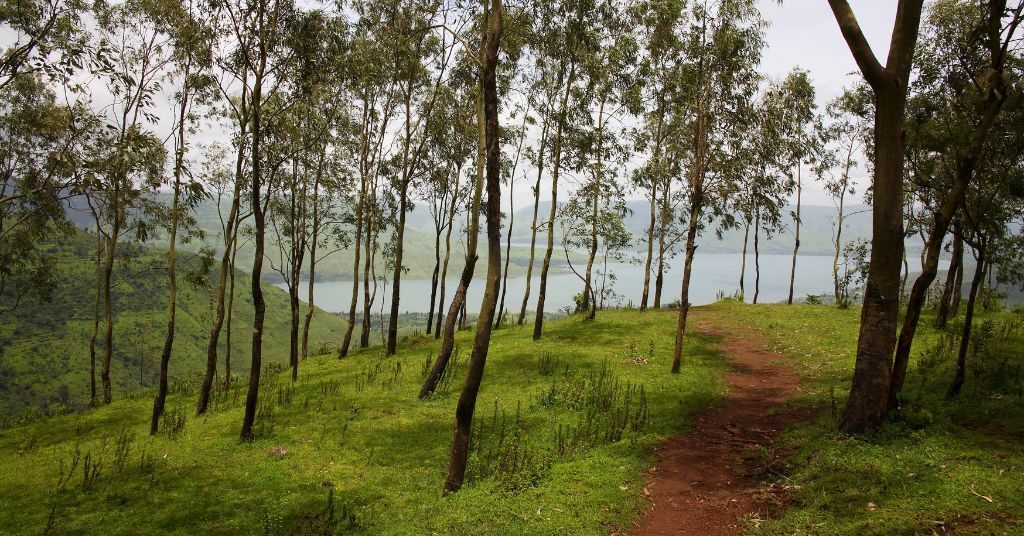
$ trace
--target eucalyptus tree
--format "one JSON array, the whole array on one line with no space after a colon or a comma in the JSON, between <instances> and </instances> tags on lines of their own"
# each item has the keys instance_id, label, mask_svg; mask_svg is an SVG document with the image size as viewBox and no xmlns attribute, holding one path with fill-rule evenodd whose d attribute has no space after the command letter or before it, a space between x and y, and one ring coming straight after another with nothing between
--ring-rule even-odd
<instances>
[{"instance_id":1,"label":"eucalyptus tree","mask_svg":"<svg viewBox=\"0 0 1024 536\"><path fill-rule=\"evenodd\" d=\"M501 267L501 232L500 182L501 162L499 127L499 97L497 85L497 75L503 28L504 8L502 0L485 0L482 19L483 46L479 59L485 130L487 199L486 216L488 247L488 265L485 287L475 334L472 354L469 360L465 381L456 409L456 420L444 489L446 493L456 492L462 487L468 461L474 411L486 363L493 324Z\"/></svg>"},{"instance_id":2,"label":"eucalyptus tree","mask_svg":"<svg viewBox=\"0 0 1024 536\"><path fill-rule=\"evenodd\" d=\"M651 154L634 175L633 181L649 199L649 224L645 240L647 245L640 310L646 310L649 304L651 271L654 258L655 236L657 227L659 240L659 263L658 276L655 281L655 303L660 307L661 286L665 253L673 251L671 247L666 249L666 235L676 235L677 219L665 208L673 205L670 189L672 175L665 149L667 140L675 134L666 121L671 95L679 81L679 69L682 64L683 46L682 36L685 28L685 4L681 1L648 0L635 4L630 12L637 25L642 47L638 76L646 82L638 87L643 92L641 102L644 108L641 112L642 124L635 136L637 150ZM661 203L658 195L659 189L662 193Z\"/></svg>"},{"instance_id":3,"label":"eucalyptus tree","mask_svg":"<svg viewBox=\"0 0 1024 536\"><path fill-rule=\"evenodd\" d=\"M711 4L700 4L692 7L692 19L685 33L686 53L680 76L679 101L672 109L672 121L680 123L684 134L672 151L678 151L687 164L681 186L686 198L687 227L680 300L672 367L672 374L680 370L689 306L689 288L697 237L718 217L727 225L731 217L727 212L729 199L736 188L734 175L729 172L730 144L740 128L738 117L734 112L753 96L759 77L756 70L764 43L762 30L763 22L754 2L749 0L724 0Z\"/></svg>"},{"instance_id":4,"label":"eucalyptus tree","mask_svg":"<svg viewBox=\"0 0 1024 536\"><path fill-rule=\"evenodd\" d=\"M243 196L252 165L251 154L252 102L250 78L254 72L250 67L250 53L245 50L254 38L243 33L240 25L248 4L236 3L213 6L210 26L213 33L211 48L217 79L221 107L220 114L226 120L232 133L231 140L234 147L234 165L232 170L219 169L220 160L226 160L226 154L215 153L207 163L209 174L218 193L217 202L218 213L221 223L221 241L223 246L213 298L213 314L206 351L207 358L205 370L198 397L196 413L201 416L208 409L209 399L217 373L218 353L221 332L227 319L225 367L225 385L230 385L231 325L234 295L235 254L238 248L239 229L242 219ZM226 219L221 211L221 199L230 191L229 208ZM250 206L249 215L255 214Z\"/></svg>"},{"instance_id":5,"label":"eucalyptus tree","mask_svg":"<svg viewBox=\"0 0 1024 536\"><path fill-rule=\"evenodd\" d=\"M340 72L337 62L343 60L345 48L345 33L338 20L320 11L299 14L284 44L290 51L291 61L286 72L292 89L281 104L285 110L275 114L273 124L268 126L267 155L286 163L290 170L282 173L281 195L272 195L268 206L278 260L275 264L273 255L268 257L272 268L280 274L287 286L290 312L289 355L293 381L297 380L300 357L300 290L302 271L315 229L319 232L322 220L314 227L312 220L314 210L315 194L324 178L334 125L345 122L340 110L337 76Z\"/></svg>"},{"instance_id":6,"label":"eucalyptus tree","mask_svg":"<svg viewBox=\"0 0 1024 536\"><path fill-rule=\"evenodd\" d=\"M817 133L813 131L816 121L815 91L806 71L798 68L791 71L779 85L784 111L782 124L783 140L786 146L786 159L789 169L795 169L796 207L792 214L794 226L794 245L788 297L786 302L792 305L798 253L800 245L801 211L803 185L802 176L802 168L805 163L813 164L819 150L820 141Z\"/></svg>"},{"instance_id":7,"label":"eucalyptus tree","mask_svg":"<svg viewBox=\"0 0 1024 536\"><path fill-rule=\"evenodd\" d=\"M522 123L518 129L506 129L507 136L511 138L518 138L515 151L510 162L507 158L504 163L507 170L504 174L508 177L507 182L509 189L509 216L506 237L504 267L502 271L501 294L495 319L495 327L501 327L505 313L505 300L507 292L507 282L511 255L511 245L514 222L515 209L514 204L514 188L525 142L530 126L536 124L531 112L531 104L528 100L521 111L522 115ZM515 120L515 113L509 118Z\"/></svg>"},{"instance_id":8,"label":"eucalyptus tree","mask_svg":"<svg viewBox=\"0 0 1024 536\"><path fill-rule=\"evenodd\" d=\"M0 6L0 26L4 31L5 38L4 49L0 54L0 90L6 91L12 83L23 77L51 79L67 86L80 85L71 79L89 60L88 56L95 52L82 23L82 16L89 8L89 3L82 0L6 0Z\"/></svg>"},{"instance_id":9,"label":"eucalyptus tree","mask_svg":"<svg viewBox=\"0 0 1024 536\"><path fill-rule=\"evenodd\" d=\"M371 262L371 245L375 239L374 217L376 213L370 197L376 195L375 184L387 152L385 141L396 110L396 84L390 70L388 45L379 15L370 2L357 2L355 6L358 17L354 22L349 46L348 81L350 88L354 132L349 143L355 156L359 187L355 193L354 214L352 292L345 334L339 352L339 357L346 356L350 347L356 322L356 316L362 271L364 302L360 340L360 348L369 344L370 299L369 286Z\"/></svg>"},{"instance_id":10,"label":"eucalyptus tree","mask_svg":"<svg viewBox=\"0 0 1024 536\"><path fill-rule=\"evenodd\" d=\"M590 24L596 8L596 0L567 0L542 4L535 19L538 33L536 46L538 53L547 56L544 67L553 70L554 76L550 78L558 92L558 103L555 108L552 129L550 136L552 160L551 175L551 202L547 224L547 244L541 268L536 314L534 319L533 340L539 340L542 334L548 275L554 247L555 221L558 209L558 197L559 177L563 167L563 153L566 129L578 123L577 119L586 108L584 100L587 96L580 88L582 63L598 46L597 37Z\"/></svg>"},{"instance_id":11,"label":"eucalyptus tree","mask_svg":"<svg viewBox=\"0 0 1024 536\"><path fill-rule=\"evenodd\" d=\"M873 92L875 105L874 124L872 190L873 194L872 233L869 271L864 294L854 376L841 425L842 430L849 433L860 433L876 428L886 417L899 305L900 270L903 248L903 222L902 218L904 150L903 127L908 84L921 16L923 0L899 0L886 62L883 66L870 47L847 0L828 0L834 16L863 76Z\"/></svg>"},{"instance_id":12,"label":"eucalyptus tree","mask_svg":"<svg viewBox=\"0 0 1024 536\"><path fill-rule=\"evenodd\" d=\"M1015 99L1005 106L1009 121L995 127L996 133L985 146L986 158L979 160L972 186L966 190L959 211L961 237L974 255L976 264L968 295L957 354L954 376L946 392L947 399L958 396L966 379L966 358L970 348L974 316L980 289L985 276L997 262L1007 265L1011 281L1021 274L1015 269L1024 253L1019 232L1020 222L1024 221L1024 143L1020 126L1024 111L1019 99Z\"/></svg>"},{"instance_id":13,"label":"eucalyptus tree","mask_svg":"<svg viewBox=\"0 0 1024 536\"><path fill-rule=\"evenodd\" d=\"M847 195L855 195L858 184L852 174L858 165L858 158L864 153L866 140L870 135L870 108L866 86L860 85L846 90L827 104L821 156L815 168L823 183L825 191L832 199L837 211L832 240L834 248L833 265L834 299L837 306L845 309L849 304L840 273L840 263L841 251L844 246L843 231L847 219L858 212L850 213L846 210Z\"/></svg>"},{"instance_id":14,"label":"eucalyptus tree","mask_svg":"<svg viewBox=\"0 0 1024 536\"><path fill-rule=\"evenodd\" d=\"M0 280L1 314L15 310L24 298L31 295L44 300L49 299L56 275L52 258L39 245L51 237L65 235L74 229L66 219L63 203L67 198L82 194L85 164L91 154L86 151L99 128L97 116L82 103L60 104L46 79L34 73L27 73L9 83L0 96Z\"/></svg>"},{"instance_id":15,"label":"eucalyptus tree","mask_svg":"<svg viewBox=\"0 0 1024 536\"><path fill-rule=\"evenodd\" d=\"M114 315L112 293L112 276L122 240L134 238L143 242L150 233L148 195L159 186L167 150L151 129L159 122L155 112L155 96L161 89L172 59L170 37L159 27L157 19L139 3L127 2L117 4L97 4L95 8L97 47L105 51L94 72L114 100L101 111L106 129L95 148L98 162L87 198L103 242L103 259L99 281L102 289L104 316L104 351L101 370L103 404L112 400L111 365L113 350Z\"/></svg>"},{"instance_id":16,"label":"eucalyptus tree","mask_svg":"<svg viewBox=\"0 0 1024 536\"><path fill-rule=\"evenodd\" d=\"M277 169L265 169L268 156L264 154L263 145L267 135L264 115L268 110L268 102L278 98L285 66L289 64L284 44L289 24L295 16L293 5L286 0L239 0L225 3L224 8L231 22L235 53L245 65L246 75L243 79L246 84L251 125L249 132L250 185L249 191L254 230L254 258L251 273L251 291L254 309L249 380L240 437L244 442L254 439L253 429L258 401L262 361L262 344L266 305L262 289L262 271L265 254L266 208L271 196L267 189L271 173Z\"/></svg>"},{"instance_id":17,"label":"eucalyptus tree","mask_svg":"<svg viewBox=\"0 0 1024 536\"><path fill-rule=\"evenodd\" d=\"M929 5L923 32L925 36L916 54L916 73L910 107L913 112L908 130L914 133L909 144L912 180L919 183L912 188L926 213L921 225L928 225L922 271L912 289L896 349L889 389L888 407L895 410L905 377L913 340L928 291L937 273L939 257L950 224L984 157L987 139L994 128L1000 128L1000 113L1007 98L1013 96L1020 81L1019 60L1010 47L1019 37L1017 30L1024 10L1024 1L1008 10L1006 0L1000 0L983 5L953 0L945 0ZM979 252L984 257L985 248L983 244Z\"/></svg>"},{"instance_id":18,"label":"eucalyptus tree","mask_svg":"<svg viewBox=\"0 0 1024 536\"><path fill-rule=\"evenodd\" d=\"M525 288L516 325L522 325L525 321L532 285L532 279L535 261L540 201L541 183L545 169L545 158L547 154L550 129L553 120L552 103L556 102L557 88L548 83L551 72L546 67L548 58L535 46L530 57L534 60L532 68L525 71L527 94L525 98L535 110L540 122L540 135L537 147L527 147L526 156L537 169L536 180L531 188L534 202L530 229L531 233L530 250L525 279ZM533 34L533 41L540 37Z\"/></svg>"},{"instance_id":19,"label":"eucalyptus tree","mask_svg":"<svg viewBox=\"0 0 1024 536\"><path fill-rule=\"evenodd\" d=\"M592 124L584 129L570 155L576 167L584 170L589 179L576 193L577 197L586 198L589 215L589 238L585 248L588 252L584 278L584 290L579 308L593 318L597 308L594 286L594 263L598 253L602 202L612 194L619 191L614 184L615 169L624 163L627 150L621 142L622 116L628 107L639 108L632 69L638 55L638 45L633 35L627 31L628 22L621 14L625 7L614 0L597 1L591 21L591 31L595 33L597 44L582 59L581 71L591 97L589 108Z\"/></svg>"},{"instance_id":20,"label":"eucalyptus tree","mask_svg":"<svg viewBox=\"0 0 1024 536\"><path fill-rule=\"evenodd\" d=\"M466 80L463 72L458 72L446 85L438 87L439 99L432 113L438 116L428 123L428 162L425 166L427 177L421 184L421 196L427 203L434 229L434 266L432 270L430 300L426 333L435 333L435 311L436 313L436 330L439 336L445 297L445 281L451 250L451 236L455 223L455 218L465 193L460 182L463 168L472 148L474 139L473 133L467 131L467 118L474 113L470 103L463 99ZM442 236L444 236L444 256L442 260Z\"/></svg>"},{"instance_id":21,"label":"eucalyptus tree","mask_svg":"<svg viewBox=\"0 0 1024 536\"><path fill-rule=\"evenodd\" d=\"M435 25L436 14L432 3L398 2L391 17L392 49L395 59L395 73L399 94L399 106L404 110L400 136L401 148L394 187L399 202L394 238L395 250L390 309L385 353L390 356L396 352L398 336L398 323L406 215L410 208L409 190L425 159L428 136L424 134L433 116L431 112L438 100L448 67L458 47L456 41L444 32L430 32L425 29ZM441 16L447 16L447 10Z\"/></svg>"},{"instance_id":22,"label":"eucalyptus tree","mask_svg":"<svg viewBox=\"0 0 1024 536\"><path fill-rule=\"evenodd\" d=\"M419 398L424 399L433 393L445 370L453 352L456 323L465 318L467 292L472 280L478 258L477 254L481 205L486 178L487 127L485 117L486 112L483 91L483 79L482 72L475 69L480 67L485 45L485 33L482 29L486 17L474 28L479 31L480 47L475 53L467 44L463 49L465 55L459 70L464 73L477 73L473 90L469 92L476 107L474 127L476 132L476 156L475 177L472 193L469 197L467 211L465 263L456 289L448 309L442 329L441 343L438 354L420 390Z\"/></svg>"},{"instance_id":23,"label":"eucalyptus tree","mask_svg":"<svg viewBox=\"0 0 1024 536\"><path fill-rule=\"evenodd\" d=\"M161 354L158 391L154 400L149 433L153 436L158 432L166 401L169 378L169 364L174 344L177 297L177 263L176 248L180 230L191 231L197 227L191 213L200 202L207 197L201 182L193 178L187 169L186 154L196 129L196 113L194 107L213 96L212 81L209 70L212 65L210 42L212 35L201 14L191 1L184 5L173 1L149 4L150 13L159 27L171 37L172 76L177 88L175 92L176 107L173 143L174 159L170 178L171 200L167 217L169 221L167 260L168 292L167 330Z\"/></svg>"}]
</instances>

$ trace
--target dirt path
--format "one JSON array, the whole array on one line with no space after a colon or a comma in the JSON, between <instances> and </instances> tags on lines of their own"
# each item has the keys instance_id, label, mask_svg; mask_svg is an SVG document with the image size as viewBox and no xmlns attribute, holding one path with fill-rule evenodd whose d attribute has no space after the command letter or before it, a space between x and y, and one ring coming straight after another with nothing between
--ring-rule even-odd
<instances>
[{"instance_id":1,"label":"dirt path","mask_svg":"<svg viewBox=\"0 0 1024 536\"><path fill-rule=\"evenodd\" d=\"M765 474L765 467L772 465L774 454L771 443L783 427L809 416L808 410L790 410L784 403L799 390L799 377L792 369L776 361L779 356L767 351L755 334L739 332L722 333L698 321L697 332L724 336L721 346L733 368L726 376L729 392L722 405L697 416L694 428L684 436L667 440L658 447L658 464L648 475L647 489L653 504L644 519L629 531L629 535L733 535L742 533L751 519L764 519L768 513L778 509L780 498L770 489L765 489L764 480L783 479L778 475Z\"/></svg>"}]
</instances>

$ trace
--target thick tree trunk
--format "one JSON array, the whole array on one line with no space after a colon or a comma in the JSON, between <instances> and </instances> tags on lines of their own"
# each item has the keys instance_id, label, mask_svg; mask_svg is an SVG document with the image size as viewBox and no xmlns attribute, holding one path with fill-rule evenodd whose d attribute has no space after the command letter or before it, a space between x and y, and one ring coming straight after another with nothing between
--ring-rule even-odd
<instances>
[{"instance_id":1,"label":"thick tree trunk","mask_svg":"<svg viewBox=\"0 0 1024 536\"><path fill-rule=\"evenodd\" d=\"M232 241L232 250L229 269L229 282L225 323L225 358L224 381L225 389L230 388L232 378L231 373L231 360L233 352L233 305L235 294L236 259L238 250L237 233L238 228L236 224L235 229L235 235Z\"/></svg>"},{"instance_id":2,"label":"thick tree trunk","mask_svg":"<svg viewBox=\"0 0 1024 536\"><path fill-rule=\"evenodd\" d=\"M487 280L481 305L472 354L469 361L466 379L456 410L456 419L446 481L444 488L446 492L457 492L463 484L468 458L473 416L488 353L501 269L500 228L500 157L496 71L502 24L502 0L491 0L492 4L484 64L482 72L485 105L487 169L487 214L488 260Z\"/></svg>"},{"instance_id":3,"label":"thick tree trunk","mask_svg":"<svg viewBox=\"0 0 1024 536\"><path fill-rule=\"evenodd\" d=\"M376 293L376 282L374 258L375 252L373 234L374 214L365 214L366 227L364 237L364 250L365 256L363 270L363 310L361 326L359 348L368 348L371 329L373 299L374 301ZM368 196L363 207L365 212L369 204L369 198ZM373 285L373 291L371 295L371 281Z\"/></svg>"},{"instance_id":4,"label":"thick tree trunk","mask_svg":"<svg viewBox=\"0 0 1024 536\"><path fill-rule=\"evenodd\" d=\"M661 301L664 279L664 271L665 257L667 249L665 241L667 234L667 226L672 217L670 213L670 182L666 181L663 188L662 203L660 218L660 228L658 238L658 260L655 279L655 287L653 309L657 310L661 308Z\"/></svg>"},{"instance_id":5,"label":"thick tree trunk","mask_svg":"<svg viewBox=\"0 0 1024 536\"><path fill-rule=\"evenodd\" d=\"M103 390L103 403L108 404L112 401L111 366L113 347L113 318L111 284L118 237L120 230L120 217L115 215L115 223L112 231L105 241L105 253L103 275L104 327L104 351L101 369L101 378Z\"/></svg>"},{"instance_id":6,"label":"thick tree trunk","mask_svg":"<svg viewBox=\"0 0 1024 536\"><path fill-rule=\"evenodd\" d=\"M984 277L985 262L985 246L979 246L976 269L969 292L965 315L963 330L958 351L955 374L946 394L947 399L953 398L959 395L965 380L966 368L966 356L968 351L973 319L978 292Z\"/></svg>"},{"instance_id":7,"label":"thick tree trunk","mask_svg":"<svg viewBox=\"0 0 1024 536\"><path fill-rule=\"evenodd\" d=\"M845 433L860 433L877 428L886 417L899 305L900 266L903 250L903 181L904 135L903 127L907 88L921 15L923 0L899 0L886 67L879 64L862 32L847 0L828 0L844 37L862 73L874 92L876 108L874 131L874 195L871 258L865 290L854 375L841 426Z\"/></svg>"},{"instance_id":8,"label":"thick tree trunk","mask_svg":"<svg viewBox=\"0 0 1024 536\"><path fill-rule=\"evenodd\" d=\"M549 213L547 235L547 246L542 264L537 306L537 311L534 323L533 340L537 341L541 338L543 325L548 273L550 268L550 262L554 246L554 229L557 210L557 193L561 162L563 129L570 91L573 85L576 66L574 60L570 62L570 67L555 126L555 137L553 151L552 192L551 207Z\"/></svg>"},{"instance_id":9,"label":"thick tree trunk","mask_svg":"<svg viewBox=\"0 0 1024 536\"><path fill-rule=\"evenodd\" d=\"M859 433L875 429L885 418L887 412L900 299L900 270L903 258L903 126L905 88L884 86L878 89L875 131L876 144L871 259L865 291L854 376L841 427L846 433Z\"/></svg>"}]
</instances>

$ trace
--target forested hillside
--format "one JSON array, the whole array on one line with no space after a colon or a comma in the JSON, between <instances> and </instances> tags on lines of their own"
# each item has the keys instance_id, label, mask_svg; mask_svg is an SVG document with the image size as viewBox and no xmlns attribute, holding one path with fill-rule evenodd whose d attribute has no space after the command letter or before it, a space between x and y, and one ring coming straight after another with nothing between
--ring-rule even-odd
<instances>
[{"instance_id":1,"label":"forested hillside","mask_svg":"<svg viewBox=\"0 0 1024 536\"><path fill-rule=\"evenodd\" d=\"M89 403L89 343L93 322L93 306L96 295L95 236L80 231L63 241L45 246L56 262L56 274L50 300L25 299L15 310L0 314L0 413L16 416L36 406L61 405L78 410ZM167 282L160 251L139 248L115 269L113 290L115 341L111 372L116 396L135 391L147 397L158 378L162 333L166 325ZM171 363L172 378L191 378L204 367L212 313L208 273L203 273L204 285L180 284L178 298L177 338ZM248 275L235 271L235 307L232 326L231 373L244 379L249 371L248 349L251 343L252 309ZM270 362L287 362L289 340L287 294L273 286L263 285L267 301L266 354ZM345 325L338 316L318 310L310 329L310 347L317 349L326 344L337 345ZM201 264L195 256L181 256L178 263L180 272L200 270ZM221 353L222 361L228 350L222 336Z\"/></svg>"}]
</instances>

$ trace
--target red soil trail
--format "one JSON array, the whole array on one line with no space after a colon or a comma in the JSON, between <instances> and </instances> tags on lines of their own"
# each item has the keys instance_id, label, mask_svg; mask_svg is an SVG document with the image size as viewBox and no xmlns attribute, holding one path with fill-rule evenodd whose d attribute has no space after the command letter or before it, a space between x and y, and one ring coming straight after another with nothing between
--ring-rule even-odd
<instances>
[{"instance_id":1,"label":"red soil trail","mask_svg":"<svg viewBox=\"0 0 1024 536\"><path fill-rule=\"evenodd\" d=\"M810 417L810 411L787 408L786 403L799 389L800 379L792 369L779 362L779 356L764 349L758 335L741 331L722 332L698 322L697 331L722 337L721 345L733 370L725 376L729 392L721 405L697 416L694 428L684 436L667 440L657 448L657 466L649 472L646 490L653 504L642 520L627 532L631 535L737 535L749 528L751 521L764 518L780 507L780 496L776 495L777 488L765 485L766 480L784 480L781 476L765 472L764 468L772 464L774 458L765 459L764 452L772 452L772 441L786 425Z\"/></svg>"}]
</instances>

